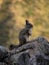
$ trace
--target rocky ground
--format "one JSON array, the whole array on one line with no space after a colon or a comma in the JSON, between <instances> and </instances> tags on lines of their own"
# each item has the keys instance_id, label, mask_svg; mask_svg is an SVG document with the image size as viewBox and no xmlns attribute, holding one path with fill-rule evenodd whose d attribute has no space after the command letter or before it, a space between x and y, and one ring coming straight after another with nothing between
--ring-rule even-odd
<instances>
[{"instance_id":1,"label":"rocky ground","mask_svg":"<svg viewBox=\"0 0 49 65\"><path fill-rule=\"evenodd\" d=\"M22 45L17 45L19 46L15 45L12 49L12 47L11 45L11 49L7 48L3 46L0 46L0 65L49 65L49 42L43 37L39 37L31 41L26 44Z\"/></svg>"}]
</instances>

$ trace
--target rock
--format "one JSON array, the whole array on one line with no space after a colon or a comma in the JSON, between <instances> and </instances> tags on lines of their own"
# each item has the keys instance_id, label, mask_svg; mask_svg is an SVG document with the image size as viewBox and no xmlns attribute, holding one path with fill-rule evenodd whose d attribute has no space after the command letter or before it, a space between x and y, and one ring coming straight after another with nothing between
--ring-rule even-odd
<instances>
[{"instance_id":1,"label":"rock","mask_svg":"<svg viewBox=\"0 0 49 65\"><path fill-rule=\"evenodd\" d=\"M9 63L10 55L8 48L4 47L5 46L0 46L0 61L1 63L0 64L2 65L2 63L4 65ZM3 63L3 62L4 62L5 63Z\"/></svg>"},{"instance_id":2,"label":"rock","mask_svg":"<svg viewBox=\"0 0 49 65\"><path fill-rule=\"evenodd\" d=\"M2 60L8 56L8 51L6 47L2 46L0 46L0 61L4 61Z\"/></svg>"},{"instance_id":3,"label":"rock","mask_svg":"<svg viewBox=\"0 0 49 65\"><path fill-rule=\"evenodd\" d=\"M12 50L11 52L12 54L16 54L22 52L23 52L29 49L34 49L35 47L36 46L32 43L29 43L25 44L19 47Z\"/></svg>"},{"instance_id":4,"label":"rock","mask_svg":"<svg viewBox=\"0 0 49 65\"><path fill-rule=\"evenodd\" d=\"M0 60L1 64L0 65L4 65L5 64L6 65L6 64L9 65L49 65L49 42L43 37L39 37L33 40L28 42L28 43L21 46L17 46L16 48L15 44L13 48L12 46L12 50L9 51L6 47L0 46ZM2 64L2 63L3 63L3 64Z\"/></svg>"},{"instance_id":5,"label":"rock","mask_svg":"<svg viewBox=\"0 0 49 65\"><path fill-rule=\"evenodd\" d=\"M39 48L40 52L45 53L43 54L47 54L48 53L49 55L49 43L44 37L39 37L38 36L37 41L39 44Z\"/></svg>"},{"instance_id":6,"label":"rock","mask_svg":"<svg viewBox=\"0 0 49 65\"><path fill-rule=\"evenodd\" d=\"M42 55L33 55L30 59L29 63L30 61L30 65L49 65L49 57Z\"/></svg>"},{"instance_id":7,"label":"rock","mask_svg":"<svg viewBox=\"0 0 49 65\"><path fill-rule=\"evenodd\" d=\"M48 57L44 55L37 55L36 58L37 65L49 65L49 55Z\"/></svg>"},{"instance_id":8,"label":"rock","mask_svg":"<svg viewBox=\"0 0 49 65\"><path fill-rule=\"evenodd\" d=\"M29 61L30 65L37 65L36 56L34 54L30 59Z\"/></svg>"},{"instance_id":9,"label":"rock","mask_svg":"<svg viewBox=\"0 0 49 65\"><path fill-rule=\"evenodd\" d=\"M18 65L28 65L30 57L29 53L25 52L20 52L22 53L12 55L10 59L12 59L12 64L15 65L13 64Z\"/></svg>"},{"instance_id":10,"label":"rock","mask_svg":"<svg viewBox=\"0 0 49 65\"><path fill-rule=\"evenodd\" d=\"M0 62L0 65L8 65L6 63L2 62Z\"/></svg>"},{"instance_id":11,"label":"rock","mask_svg":"<svg viewBox=\"0 0 49 65\"><path fill-rule=\"evenodd\" d=\"M34 50L33 54L34 52L35 54L38 53L46 53L44 54L49 53L49 44L47 40L43 37L39 37L29 42L28 43L21 46L17 48L16 46L11 52L13 53L13 54L22 52L27 50L30 49Z\"/></svg>"}]
</instances>

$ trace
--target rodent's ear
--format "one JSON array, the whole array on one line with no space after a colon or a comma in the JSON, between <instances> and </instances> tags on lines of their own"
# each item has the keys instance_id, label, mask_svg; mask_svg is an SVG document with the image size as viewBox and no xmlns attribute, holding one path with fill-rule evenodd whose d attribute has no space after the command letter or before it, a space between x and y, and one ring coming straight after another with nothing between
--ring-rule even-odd
<instances>
[{"instance_id":1,"label":"rodent's ear","mask_svg":"<svg viewBox=\"0 0 49 65\"><path fill-rule=\"evenodd\" d=\"M26 26L28 24L28 20L26 20Z\"/></svg>"},{"instance_id":2,"label":"rodent's ear","mask_svg":"<svg viewBox=\"0 0 49 65\"><path fill-rule=\"evenodd\" d=\"M30 28L34 27L33 26L31 23L28 22L30 21L26 20L26 26Z\"/></svg>"}]
</instances>

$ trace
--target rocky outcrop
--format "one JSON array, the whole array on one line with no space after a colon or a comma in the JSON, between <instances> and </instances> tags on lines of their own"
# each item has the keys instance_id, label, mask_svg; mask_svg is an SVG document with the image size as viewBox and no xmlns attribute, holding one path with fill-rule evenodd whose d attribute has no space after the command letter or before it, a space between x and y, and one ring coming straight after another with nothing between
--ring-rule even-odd
<instances>
[{"instance_id":1,"label":"rocky outcrop","mask_svg":"<svg viewBox=\"0 0 49 65\"><path fill-rule=\"evenodd\" d=\"M44 37L39 37L27 43L27 44L24 44L24 45L19 46L16 48L16 45L15 48L11 50L6 50L6 48L2 46L0 46L0 55L1 57L0 57L0 60L3 59L3 61L0 61L1 63L4 63L8 65L49 65L49 42ZM4 57L4 56L6 56ZM6 53L7 53L7 54ZM2 64L1 65L2 65ZM4 64L3 65L4 65Z\"/></svg>"}]
</instances>

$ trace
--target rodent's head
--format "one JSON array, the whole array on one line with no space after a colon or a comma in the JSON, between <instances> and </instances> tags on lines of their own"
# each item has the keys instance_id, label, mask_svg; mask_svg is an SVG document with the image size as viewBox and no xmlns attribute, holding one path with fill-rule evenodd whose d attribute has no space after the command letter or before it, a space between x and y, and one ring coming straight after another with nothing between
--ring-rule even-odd
<instances>
[{"instance_id":1,"label":"rodent's head","mask_svg":"<svg viewBox=\"0 0 49 65\"><path fill-rule=\"evenodd\" d=\"M27 28L31 29L33 26L31 23L30 24L28 20L26 20L26 28Z\"/></svg>"}]
</instances>

